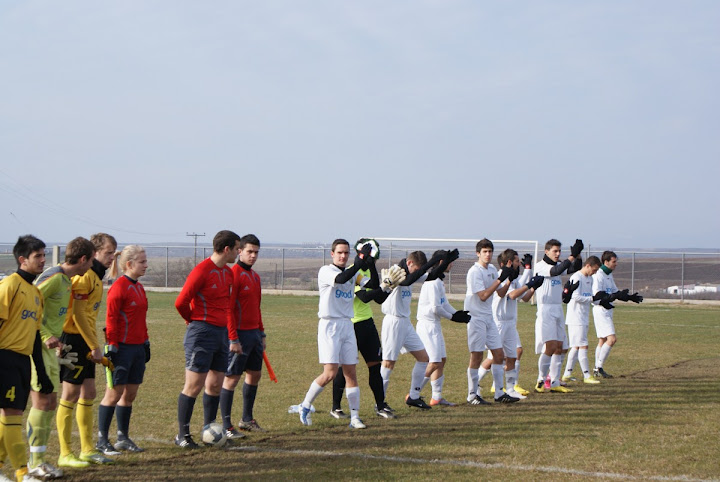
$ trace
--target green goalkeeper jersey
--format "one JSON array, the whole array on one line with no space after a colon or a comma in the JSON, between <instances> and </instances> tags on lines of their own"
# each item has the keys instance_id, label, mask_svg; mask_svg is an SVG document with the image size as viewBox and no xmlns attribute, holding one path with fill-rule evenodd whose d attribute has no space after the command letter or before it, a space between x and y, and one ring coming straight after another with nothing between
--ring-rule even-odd
<instances>
[{"instance_id":1,"label":"green goalkeeper jersey","mask_svg":"<svg viewBox=\"0 0 720 482\"><path fill-rule=\"evenodd\" d=\"M72 290L72 282L59 265L54 267L49 268L42 273L35 282L35 284L42 294L44 299L45 305L42 322L40 329L41 337L44 342L52 336L59 338L63 330L63 324L67 316Z\"/></svg>"},{"instance_id":2,"label":"green goalkeeper jersey","mask_svg":"<svg viewBox=\"0 0 720 482\"><path fill-rule=\"evenodd\" d=\"M353 300L354 316L351 321L354 323L372 318L373 314L372 309L369 303L364 303L355 296ZM359 270L356 276L356 278L361 276L365 278L370 279L370 270ZM367 289L356 284L355 288L355 292L362 290L366 290Z\"/></svg>"}]
</instances>

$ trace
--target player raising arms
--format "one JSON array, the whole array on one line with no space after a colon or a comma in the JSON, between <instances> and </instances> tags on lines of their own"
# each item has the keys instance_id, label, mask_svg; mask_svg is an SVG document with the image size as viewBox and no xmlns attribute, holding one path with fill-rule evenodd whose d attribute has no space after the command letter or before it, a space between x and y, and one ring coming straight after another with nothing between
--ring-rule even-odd
<instances>
[{"instance_id":1,"label":"player raising arms","mask_svg":"<svg viewBox=\"0 0 720 482\"><path fill-rule=\"evenodd\" d=\"M74 368L73 361L77 362L77 355L69 344L63 347L60 341L64 322L68 312L72 290L72 277L84 275L93 263L95 247L90 241L82 237L77 237L68 243L65 250L65 261L60 265L48 268L35 282L42 295L45 303L40 331L43 343L42 352L45 370L54 387L54 392L45 394L41 392L37 380L37 370L33 363L32 386L32 404L27 421L27 430L30 448L29 474L39 478L57 478L62 476L62 470L55 468L45 460L46 451L57 405L57 393L60 388L60 362L67 365L70 369Z\"/></svg>"},{"instance_id":2,"label":"player raising arms","mask_svg":"<svg viewBox=\"0 0 720 482\"><path fill-rule=\"evenodd\" d=\"M22 432L22 417L30 394L31 374L31 356L36 368L37 381L41 392L45 394L53 393L53 385L46 373L43 361L41 336L39 331L43 314L43 299L41 293L32 283L36 276L43 272L45 260L45 243L33 235L20 236L13 249L13 254L18 265L17 272L0 281L0 467L8 455L18 481L27 480L38 481L28 474L26 447Z\"/></svg>"},{"instance_id":3,"label":"player raising arms","mask_svg":"<svg viewBox=\"0 0 720 482\"><path fill-rule=\"evenodd\" d=\"M560 277L566 271L570 274L580 269L579 257L584 246L581 239L577 239L571 248L571 253L567 260L559 262L561 250L561 242L555 239L551 239L546 242L544 259L535 265L535 274L545 276L545 281L537 291L536 344L536 353L540 354L538 365L539 373L535 391L541 393L545 391L544 381L549 371L551 380L551 391L562 393L572 392L572 390L560 385L560 376L562 360L563 343L566 339L562 303L563 284Z\"/></svg>"},{"instance_id":4,"label":"player raising arms","mask_svg":"<svg viewBox=\"0 0 720 482\"><path fill-rule=\"evenodd\" d=\"M565 285L563 292L563 302L567 303L566 323L568 327L568 334L570 350L568 354L565 372L562 378L564 382L573 381L572 373L576 360L578 360L584 377L584 383L595 384L600 383L590 374L588 356L588 332L590 307L594 299L592 290L593 276L598 270L601 264L600 259L595 256L590 256L585 262L581 270L572 274L570 278ZM597 300L603 299L602 294Z\"/></svg>"},{"instance_id":5,"label":"player raising arms","mask_svg":"<svg viewBox=\"0 0 720 482\"><path fill-rule=\"evenodd\" d=\"M117 243L114 237L105 233L93 234L90 239L96 250L91 268L82 275L77 275L72 278L72 290L71 311L63 324L63 333L60 341L65 345L71 345L79 357L74 369L63 364L60 375L63 385L61 397L57 411L57 421L60 450L58 465L62 467L87 467L89 463L110 464L115 462L96 450L93 441L93 406L96 395L95 376L95 364L101 362L103 357L96 333L96 322L103 294L103 278L115 259ZM82 450L78 459L71 450L72 414L75 409Z\"/></svg>"},{"instance_id":6,"label":"player raising arms","mask_svg":"<svg viewBox=\"0 0 720 482\"><path fill-rule=\"evenodd\" d=\"M358 362L358 347L351 319L353 315L353 295L358 271L369 268L371 262L371 244L364 245L357 255L352 266L346 269L350 251L349 242L339 237L332 243L331 250L332 264L321 267L318 274L319 297L318 349L319 361L323 366L323 371L311 384L299 409L301 423L307 426L311 425L311 405L323 390L325 386L333 380L337 374L339 365L343 365L343 371L346 381L346 394L351 415L350 428L363 429L367 426L359 419L360 393L356 376L356 366Z\"/></svg>"},{"instance_id":7,"label":"player raising arms","mask_svg":"<svg viewBox=\"0 0 720 482\"><path fill-rule=\"evenodd\" d=\"M178 398L178 418L179 432L175 439L175 445L185 449L199 448L190 435L190 424L196 399L201 390L205 389L203 398L204 418L204 426L216 420L224 374L227 369L229 351L239 354L243 351L238 343L230 345L228 337L228 327L232 326L230 301L233 283L233 274L227 264L234 262L237 257L240 244L240 237L232 231L224 230L217 233L213 240L213 252L210 257L199 263L190 273L175 303L175 307L185 321L187 328L184 339L185 359L185 381L183 389Z\"/></svg>"},{"instance_id":8,"label":"player raising arms","mask_svg":"<svg viewBox=\"0 0 720 482\"><path fill-rule=\"evenodd\" d=\"M423 283L419 296L416 329L428 355L429 361L427 371L431 372L430 381L432 389L431 406L453 406L457 404L447 401L442 395L444 376L444 369L447 359L445 343L441 325L441 317L460 323L466 324L471 320L468 311L458 311L448 303L443 278L451 270L453 262L449 260L459 257L457 250L449 251L439 250L432 254L434 258L442 258L428 276L428 280Z\"/></svg>"},{"instance_id":9,"label":"player raising arms","mask_svg":"<svg viewBox=\"0 0 720 482\"><path fill-rule=\"evenodd\" d=\"M226 435L231 439L243 436L232 426L231 417L234 391L244 370L246 374L242 388L243 404L243 414L238 426L241 430L252 431L264 431L253 417L253 409L260 379L263 360L263 354L266 347L266 338L261 311L261 281L259 276L252 268L257 260L260 248L260 241L254 234L247 234L240 239L238 262L232 267L233 277L233 289L231 297L232 325L228 329L230 345L239 344L243 352L229 354L228 365L220 396L220 406L223 425Z\"/></svg>"},{"instance_id":10,"label":"player raising arms","mask_svg":"<svg viewBox=\"0 0 720 482\"><path fill-rule=\"evenodd\" d=\"M598 341L596 351L595 368L593 372L595 377L612 378L603 368L604 364L608 357L611 349L617 341L613 319L614 309L613 305L605 306L596 300L593 309L593 315ZM639 303L643 301L643 297L637 293L630 295L628 289L619 291L615 283L612 272L617 266L617 255L612 251L604 251L601 258L602 266L593 276L593 283L592 290L594 294L604 292L608 296L604 298L609 302L616 300Z\"/></svg>"},{"instance_id":11,"label":"player raising arms","mask_svg":"<svg viewBox=\"0 0 720 482\"><path fill-rule=\"evenodd\" d=\"M150 347L146 319L148 303L143 286L138 280L145 274L148 265L147 256L143 248L136 245L129 245L123 249L119 258L119 264L124 274L112 284L107 296L106 337L105 354L115 367L113 372L107 371L107 388L98 410L98 440L96 448L106 455L118 455L117 450L137 453L144 451L129 438L129 429L132 406L144 376L146 364L150 359ZM117 415L117 443L113 447L108 437L113 415Z\"/></svg>"}]
</instances>

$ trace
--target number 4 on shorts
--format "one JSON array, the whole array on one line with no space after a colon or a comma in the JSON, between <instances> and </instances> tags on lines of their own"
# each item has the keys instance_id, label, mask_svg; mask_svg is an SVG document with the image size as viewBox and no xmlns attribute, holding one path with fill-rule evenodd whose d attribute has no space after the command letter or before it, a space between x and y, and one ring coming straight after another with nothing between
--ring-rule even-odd
<instances>
[{"instance_id":1,"label":"number 4 on shorts","mask_svg":"<svg viewBox=\"0 0 720 482\"><path fill-rule=\"evenodd\" d=\"M11 401L12 403L15 399L15 386L13 386L6 392L5 397L5 398Z\"/></svg>"}]
</instances>

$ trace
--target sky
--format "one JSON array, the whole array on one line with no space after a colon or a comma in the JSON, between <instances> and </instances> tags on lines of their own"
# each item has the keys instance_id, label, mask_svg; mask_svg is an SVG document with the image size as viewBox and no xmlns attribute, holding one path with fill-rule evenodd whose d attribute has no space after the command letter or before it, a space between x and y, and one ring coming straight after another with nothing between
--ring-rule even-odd
<instances>
[{"instance_id":1,"label":"sky","mask_svg":"<svg viewBox=\"0 0 720 482\"><path fill-rule=\"evenodd\" d=\"M20 234L32 233L52 243L100 231L112 233L120 243L190 243L187 233L206 233L205 243L220 229L257 234L264 243L330 243L334 238L385 237L546 240L554 237L569 245L578 237L595 246L653 248L719 248L720 110L720 2L714 1L421 1L199 1L48 2L5 0L0 7L0 242L14 242Z\"/></svg>"}]
</instances>

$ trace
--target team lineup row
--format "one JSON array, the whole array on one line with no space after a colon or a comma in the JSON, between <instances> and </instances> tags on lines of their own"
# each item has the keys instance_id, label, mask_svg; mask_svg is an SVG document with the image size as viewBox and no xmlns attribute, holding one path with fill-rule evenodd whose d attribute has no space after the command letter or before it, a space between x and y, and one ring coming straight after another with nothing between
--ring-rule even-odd
<instances>
[{"instance_id":1,"label":"team lineup row","mask_svg":"<svg viewBox=\"0 0 720 482\"><path fill-rule=\"evenodd\" d=\"M410 352L416 359L406 404L422 409L453 404L442 397L445 350L440 318L467 324L470 361L468 369L469 405L487 404L480 394L478 380L489 370L493 375L496 402L509 403L522 399L529 393L517 385L521 349L516 327L518 298L526 301L537 294L536 349L540 354L537 391L542 393L549 370L551 391L569 392L562 381L570 378L575 359L579 359L586 384L598 382L589 372L587 357L588 314L592 303L599 340L595 373L606 376L602 365L615 341L611 300L643 301L639 295L617 290L611 275L618 258L610 251L581 263L582 241L574 243L569 259L559 263L560 242L548 241L544 259L538 263L532 277L532 257L506 249L498 258L499 272L492 264L493 244L484 238L476 246L478 260L469 271L464 311L455 310L446 300L443 278L459 255L458 250L435 252L429 261L421 251L412 252L400 264L377 273L378 244L370 238L356 242L357 257L349 268L350 244L339 238L331 247L332 264L319 269L318 352L324 372L315 379L297 410L304 425L311 425L312 401L333 380L333 417L348 418L339 406L344 391L349 403L351 428L366 428L359 416L360 395L356 374L359 349L367 363L377 416L395 418L384 396L399 353ZM0 464L9 456L18 480L59 478L63 472L44 459L54 417L61 446L58 467L85 467L91 463L110 464L121 451L142 452L128 435L133 403L151 355L146 322L148 303L140 279L147 269L147 257L142 247L131 245L118 254L115 238L100 232L88 239L76 238L67 245L64 264L44 270L46 244L31 235L21 237L13 250L19 271L0 282ZM196 397L203 391L204 427L214 423L220 408L224 434L229 440L244 438L243 431L263 431L252 415L265 349L260 278L252 268L258 256L261 241L254 235L239 236L228 230L215 235L212 255L192 269L175 304L187 327L184 344L186 358L185 383L178 399L178 433L175 444L190 449L198 447L189 431ZM119 266L124 274L108 290L104 348L98 340L95 325L103 293L102 282L107 270ZM105 365L107 389L98 409L98 441L93 445L95 364ZM244 371L242 420L234 427L230 419L235 389ZM411 284L421 281L417 331L410 322ZM383 304L382 342L372 319L371 300ZM31 454L28 462L22 431L22 415L29 397L33 401L26 425ZM73 411L79 428L81 451L76 457L70 448ZM117 418L118 436L114 445L108 438L113 416ZM419 394L429 380L433 391L429 405ZM564 330L563 297L568 305L569 344ZM562 356L571 347L565 375L559 380ZM563 291L560 274L575 272ZM483 362L482 355L486 347L491 355Z\"/></svg>"}]
</instances>

